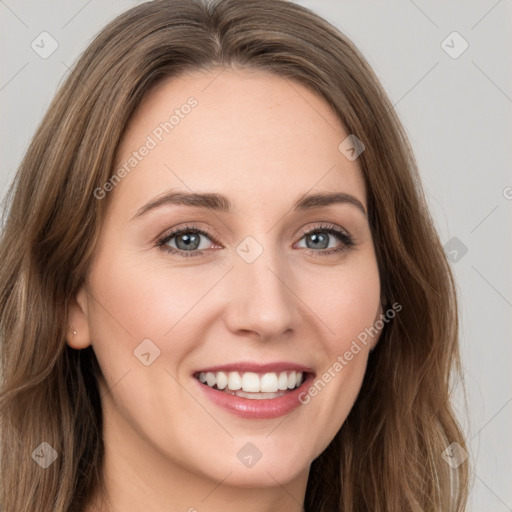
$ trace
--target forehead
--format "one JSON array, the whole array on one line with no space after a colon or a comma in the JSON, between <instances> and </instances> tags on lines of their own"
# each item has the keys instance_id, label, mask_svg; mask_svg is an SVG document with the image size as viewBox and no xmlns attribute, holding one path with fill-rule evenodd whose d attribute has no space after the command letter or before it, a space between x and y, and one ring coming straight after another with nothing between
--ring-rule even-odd
<instances>
[{"instance_id":1,"label":"forehead","mask_svg":"<svg viewBox=\"0 0 512 512\"><path fill-rule=\"evenodd\" d=\"M139 202L173 187L195 192L216 191L231 195L234 199L259 205L292 200L309 191L342 191L356 195L366 205L364 181L357 161L350 161L339 149L340 144L348 135L335 113L323 99L298 82L265 71L250 70L217 69L211 71L191 72L161 83L147 95L128 125L117 153L115 168L129 168L129 175L116 187L115 194L124 189L132 201Z\"/></svg>"}]
</instances>

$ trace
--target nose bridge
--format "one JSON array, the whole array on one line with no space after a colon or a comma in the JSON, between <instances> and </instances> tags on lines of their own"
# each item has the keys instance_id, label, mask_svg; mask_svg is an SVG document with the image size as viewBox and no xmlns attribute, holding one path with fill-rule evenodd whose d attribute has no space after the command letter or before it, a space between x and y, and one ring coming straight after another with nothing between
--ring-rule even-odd
<instances>
[{"instance_id":1,"label":"nose bridge","mask_svg":"<svg viewBox=\"0 0 512 512\"><path fill-rule=\"evenodd\" d=\"M289 282L291 274L286 266L284 255L279 253L280 249L277 244L271 243L271 236L259 236L261 243L252 237L248 237L241 242L236 249L236 256L233 274L235 292L232 297L232 306L237 329L250 330L255 331L266 337L276 336L292 327L295 306L292 293L293 283Z\"/></svg>"}]
</instances>

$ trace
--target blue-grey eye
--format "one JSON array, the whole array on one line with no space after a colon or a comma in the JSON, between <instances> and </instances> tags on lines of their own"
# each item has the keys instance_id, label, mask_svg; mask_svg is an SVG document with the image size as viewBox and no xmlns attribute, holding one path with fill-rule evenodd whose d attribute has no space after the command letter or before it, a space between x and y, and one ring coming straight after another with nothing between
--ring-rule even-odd
<instances>
[{"instance_id":1,"label":"blue-grey eye","mask_svg":"<svg viewBox=\"0 0 512 512\"><path fill-rule=\"evenodd\" d=\"M331 228L325 228L320 230L318 229L305 234L299 242L301 244L303 239L305 241L305 245L298 245L298 247L322 250L333 248L341 243L343 245L345 241L343 237L344 234Z\"/></svg>"},{"instance_id":2,"label":"blue-grey eye","mask_svg":"<svg viewBox=\"0 0 512 512\"><path fill-rule=\"evenodd\" d=\"M169 235L164 241L163 245L176 249L186 251L192 251L206 249L211 245L211 240L208 244L208 237L204 234L196 231L187 230L174 233ZM201 239L203 236L207 241L201 244Z\"/></svg>"},{"instance_id":3,"label":"blue-grey eye","mask_svg":"<svg viewBox=\"0 0 512 512\"><path fill-rule=\"evenodd\" d=\"M309 234L305 237L306 241L306 245L308 248L319 249L324 249L328 248L330 235L326 233L322 232L318 232Z\"/></svg>"}]
</instances>

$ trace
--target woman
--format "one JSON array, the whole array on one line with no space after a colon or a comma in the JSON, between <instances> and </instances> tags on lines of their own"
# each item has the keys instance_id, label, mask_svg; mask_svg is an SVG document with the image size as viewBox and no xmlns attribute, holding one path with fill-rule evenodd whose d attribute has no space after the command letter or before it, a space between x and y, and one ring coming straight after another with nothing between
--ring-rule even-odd
<instances>
[{"instance_id":1,"label":"woman","mask_svg":"<svg viewBox=\"0 0 512 512\"><path fill-rule=\"evenodd\" d=\"M458 368L457 311L453 278L426 207L412 153L390 103L365 59L341 33L310 11L293 3L271 0L245 1L156 0L133 8L109 24L89 46L58 93L25 156L10 194L10 208L1 242L2 422L2 511L235 510L258 511L463 511L467 492L467 463L452 469L443 456L452 446L466 447L449 402L450 371Z\"/></svg>"}]
</instances>

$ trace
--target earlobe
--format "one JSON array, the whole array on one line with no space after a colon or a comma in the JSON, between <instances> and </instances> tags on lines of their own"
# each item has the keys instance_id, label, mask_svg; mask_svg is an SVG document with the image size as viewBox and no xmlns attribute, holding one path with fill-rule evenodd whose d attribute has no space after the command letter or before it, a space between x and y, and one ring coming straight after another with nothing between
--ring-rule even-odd
<instances>
[{"instance_id":1,"label":"earlobe","mask_svg":"<svg viewBox=\"0 0 512 512\"><path fill-rule=\"evenodd\" d=\"M88 311L88 300L87 293L83 287L76 296L68 304L68 317L67 344L71 347L78 350L86 348L91 344L91 339L90 335Z\"/></svg>"}]
</instances>

